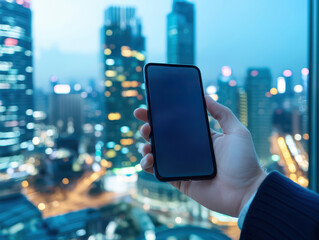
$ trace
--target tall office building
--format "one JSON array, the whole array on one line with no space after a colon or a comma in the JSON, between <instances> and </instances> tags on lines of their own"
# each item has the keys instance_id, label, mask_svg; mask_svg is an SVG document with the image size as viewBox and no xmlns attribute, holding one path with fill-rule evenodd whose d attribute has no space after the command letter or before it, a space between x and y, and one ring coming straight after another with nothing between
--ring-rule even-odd
<instances>
[{"instance_id":1,"label":"tall office building","mask_svg":"<svg viewBox=\"0 0 319 240\"><path fill-rule=\"evenodd\" d=\"M144 85L142 70L145 60L144 49L145 41L142 32L141 20L136 16L136 12L135 8L129 7L125 8L119 7L110 7L105 12L105 24L102 29L103 55L103 59L105 79L105 97L106 119L105 127L106 139L106 148L104 152L104 157L113 163L113 167L127 167L137 165L137 158L141 156L138 152L138 147L140 143L138 129L140 123L134 118L133 113L134 109L140 106L145 106Z\"/></svg>"},{"instance_id":2,"label":"tall office building","mask_svg":"<svg viewBox=\"0 0 319 240\"><path fill-rule=\"evenodd\" d=\"M15 170L23 161L23 157L21 151L29 146L30 141L33 136L33 130L34 126L32 114L33 114L33 94L32 73L33 69L32 64L32 49L31 26L31 18L30 1L13 1L0 0L0 163L0 171L10 167L10 175L13 177Z\"/></svg>"},{"instance_id":3,"label":"tall office building","mask_svg":"<svg viewBox=\"0 0 319 240\"><path fill-rule=\"evenodd\" d=\"M221 70L221 73L218 79L218 102L219 102L224 105L231 109L233 113L237 116L239 116L239 103L238 99L239 99L237 82L233 77L231 68L227 66L223 66Z\"/></svg>"},{"instance_id":4,"label":"tall office building","mask_svg":"<svg viewBox=\"0 0 319 240\"><path fill-rule=\"evenodd\" d=\"M264 164L267 164L270 157L270 138L272 130L272 119L271 94L269 93L271 86L271 74L269 69L265 68L261 68L257 69L248 69L247 74L246 85L248 108L248 129L250 130L255 145L256 151L259 157Z\"/></svg>"},{"instance_id":5,"label":"tall office building","mask_svg":"<svg viewBox=\"0 0 319 240\"><path fill-rule=\"evenodd\" d=\"M173 0L173 7L172 12L169 13L167 17L167 63L191 64L195 64L195 15L194 4L186 1L187 0Z\"/></svg>"}]
</instances>

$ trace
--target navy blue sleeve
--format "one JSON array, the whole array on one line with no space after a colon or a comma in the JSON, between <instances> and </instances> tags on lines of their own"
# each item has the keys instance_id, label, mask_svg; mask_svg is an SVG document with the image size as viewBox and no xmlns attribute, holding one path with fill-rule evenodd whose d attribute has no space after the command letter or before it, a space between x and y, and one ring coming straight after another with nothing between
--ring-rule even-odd
<instances>
[{"instance_id":1,"label":"navy blue sleeve","mask_svg":"<svg viewBox=\"0 0 319 240\"><path fill-rule=\"evenodd\" d=\"M260 186L254 199L251 204L245 219L241 234L241 240L255 239L262 240L267 240L271 239L276 240L306 240L319 239L319 195L309 190L298 185L278 172L271 172Z\"/></svg>"}]
</instances>

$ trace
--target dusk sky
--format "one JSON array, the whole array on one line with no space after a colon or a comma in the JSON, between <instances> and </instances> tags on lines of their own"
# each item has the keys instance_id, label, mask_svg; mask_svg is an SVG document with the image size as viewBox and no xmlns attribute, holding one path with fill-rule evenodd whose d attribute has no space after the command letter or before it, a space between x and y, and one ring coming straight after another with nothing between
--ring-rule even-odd
<instances>
[{"instance_id":1,"label":"dusk sky","mask_svg":"<svg viewBox=\"0 0 319 240\"><path fill-rule=\"evenodd\" d=\"M201 69L204 81L216 81L222 65L228 65L233 69L233 73L240 83L244 82L247 67L269 67L274 77L278 77L286 67L293 71L295 82L299 81L301 68L307 67L308 53L308 33L307 29L308 19L308 1L295 0L194 0L196 12L196 63ZM35 76L35 87L48 90L50 75L56 75L64 82L77 81L84 83L92 77L100 82L103 78L100 60L100 30L103 23L105 9L112 5L136 6L138 15L142 20L144 37L146 37L146 50L147 62L166 62L166 16L171 10L173 0L53 0L32 0L33 20L33 37Z\"/></svg>"}]
</instances>

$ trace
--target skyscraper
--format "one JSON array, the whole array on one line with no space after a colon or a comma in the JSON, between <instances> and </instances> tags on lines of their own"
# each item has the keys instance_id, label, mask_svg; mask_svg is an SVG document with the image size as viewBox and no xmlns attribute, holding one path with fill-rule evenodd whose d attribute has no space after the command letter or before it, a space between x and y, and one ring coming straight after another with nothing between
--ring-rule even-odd
<instances>
[{"instance_id":1,"label":"skyscraper","mask_svg":"<svg viewBox=\"0 0 319 240\"><path fill-rule=\"evenodd\" d=\"M24 161L20 151L27 148L33 136L34 125L32 116L33 112L33 91L32 74L33 70L32 63L32 48L31 25L31 18L30 1L10 1L0 0L0 154L1 170L5 169L9 167L16 168ZM11 169L9 172L13 174L15 170Z\"/></svg>"},{"instance_id":2,"label":"skyscraper","mask_svg":"<svg viewBox=\"0 0 319 240\"><path fill-rule=\"evenodd\" d=\"M105 24L102 29L103 53L103 60L105 79L105 96L106 118L105 128L106 138L106 148L103 156L108 160L112 161L114 167L125 167L137 165L139 138L138 128L140 124L133 116L134 109L140 106L145 106L144 85L142 70L145 60L144 49L144 38L142 34L142 28L140 19L136 16L136 12L135 8L129 7L125 8L119 7L110 7L105 12Z\"/></svg>"},{"instance_id":3,"label":"skyscraper","mask_svg":"<svg viewBox=\"0 0 319 240\"><path fill-rule=\"evenodd\" d=\"M233 113L237 116L239 116L239 103L238 98L239 100L237 81L233 79L231 68L227 66L223 66L221 70L221 73L218 79L218 102L219 102L224 105L231 109Z\"/></svg>"},{"instance_id":4,"label":"skyscraper","mask_svg":"<svg viewBox=\"0 0 319 240\"><path fill-rule=\"evenodd\" d=\"M248 108L248 128L251 132L252 136L258 156L263 163L266 164L270 157L270 139L272 128L271 123L272 125L271 117L272 119L271 94L269 93L271 86L271 74L269 69L265 68L261 68L257 69L248 69L247 74L246 84Z\"/></svg>"},{"instance_id":5,"label":"skyscraper","mask_svg":"<svg viewBox=\"0 0 319 240\"><path fill-rule=\"evenodd\" d=\"M191 64L195 64L195 21L194 4L186 1L187 0L173 0L173 7L172 12L169 13L167 17L167 63Z\"/></svg>"}]
</instances>

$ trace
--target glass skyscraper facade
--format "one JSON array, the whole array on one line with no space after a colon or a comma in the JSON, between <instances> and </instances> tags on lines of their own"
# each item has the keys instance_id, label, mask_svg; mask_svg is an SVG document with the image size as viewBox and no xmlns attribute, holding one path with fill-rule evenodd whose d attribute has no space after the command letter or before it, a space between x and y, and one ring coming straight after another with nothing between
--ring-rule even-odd
<instances>
[{"instance_id":1,"label":"glass skyscraper facade","mask_svg":"<svg viewBox=\"0 0 319 240\"><path fill-rule=\"evenodd\" d=\"M106 137L106 141L104 155L105 159L112 162L113 167L129 167L137 164L139 141L139 135L138 130L139 124L133 116L134 109L145 105L144 87L142 69L145 62L144 47L144 38L142 34L142 28L140 20L136 15L135 8L110 7L105 12L105 25L102 30L103 52L103 60L105 80L105 93L106 121L105 125Z\"/></svg>"},{"instance_id":2,"label":"glass skyscraper facade","mask_svg":"<svg viewBox=\"0 0 319 240\"><path fill-rule=\"evenodd\" d=\"M33 122L33 91L32 74L33 70L32 59L31 17L31 12L29 6L29 1L8 1L0 0L0 171L7 171L9 178L14 178L17 167L23 163L22 149L30 148L30 142L33 136L34 123Z\"/></svg>"},{"instance_id":3,"label":"glass skyscraper facade","mask_svg":"<svg viewBox=\"0 0 319 240\"><path fill-rule=\"evenodd\" d=\"M237 116L239 116L239 100L238 102L239 96L237 82L233 77L231 68L227 66L223 66L221 70L221 73L218 79L218 102L219 102L224 105L231 109L233 113Z\"/></svg>"},{"instance_id":4,"label":"glass skyscraper facade","mask_svg":"<svg viewBox=\"0 0 319 240\"><path fill-rule=\"evenodd\" d=\"M191 64L195 64L195 15L194 4L183 0L174 0L172 12L169 13L167 17L167 63Z\"/></svg>"},{"instance_id":5,"label":"glass skyscraper facade","mask_svg":"<svg viewBox=\"0 0 319 240\"><path fill-rule=\"evenodd\" d=\"M248 129L250 130L255 146L257 154L261 161L265 164L270 160L270 138L272 130L272 122L271 93L269 92L271 88L271 74L269 69L265 68L257 68L255 69L248 69L247 73L248 75L246 81L247 100L248 106Z\"/></svg>"}]
</instances>

